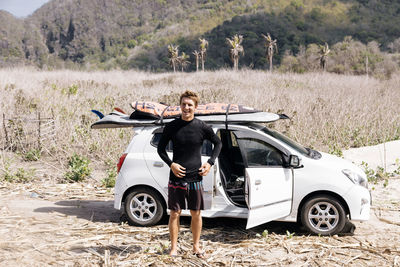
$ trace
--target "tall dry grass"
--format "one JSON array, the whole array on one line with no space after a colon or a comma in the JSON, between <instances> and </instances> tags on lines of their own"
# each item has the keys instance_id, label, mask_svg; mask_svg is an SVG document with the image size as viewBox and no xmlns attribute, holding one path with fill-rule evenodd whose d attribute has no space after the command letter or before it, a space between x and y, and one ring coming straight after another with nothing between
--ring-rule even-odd
<instances>
[{"instance_id":1,"label":"tall dry grass","mask_svg":"<svg viewBox=\"0 0 400 267\"><path fill-rule=\"evenodd\" d=\"M0 88L1 92L0 111L8 116L34 116L39 111L42 117L54 115L56 120L56 137L44 144L45 152L61 160L75 152L89 156L100 161L116 161L127 145L132 134L130 129L91 130L89 125L98 119L89 111L95 108L105 113L110 112L114 106L130 112L129 102L136 100L161 101L176 104L180 93L188 88L200 93L203 102L239 103L272 112L284 113L291 117L290 121L280 121L270 125L303 144L324 151L339 153L344 148L370 145L400 138L400 75L395 75L389 80L378 80L361 76L348 76L325 73L287 74L269 73L262 71L243 70L238 72L223 70L212 72L154 74L134 71L82 72L65 70L48 72L25 68L0 70ZM1 139L4 145L4 131L1 130Z\"/></svg>"}]
</instances>

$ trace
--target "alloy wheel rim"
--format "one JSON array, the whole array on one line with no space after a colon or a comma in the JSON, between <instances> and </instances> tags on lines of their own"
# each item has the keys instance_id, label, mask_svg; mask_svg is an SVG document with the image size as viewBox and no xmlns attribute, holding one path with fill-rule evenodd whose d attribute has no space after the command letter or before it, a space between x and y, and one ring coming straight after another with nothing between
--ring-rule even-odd
<instances>
[{"instance_id":1,"label":"alloy wheel rim","mask_svg":"<svg viewBox=\"0 0 400 267\"><path fill-rule=\"evenodd\" d=\"M308 218L309 222L313 228L319 231L323 232L327 232L333 230L337 225L339 221L339 213L336 207L332 204L328 202L317 202L310 208L308 214Z\"/></svg>"},{"instance_id":2,"label":"alloy wheel rim","mask_svg":"<svg viewBox=\"0 0 400 267\"><path fill-rule=\"evenodd\" d=\"M150 195L145 193L141 193L136 195L131 199L130 204L130 212L131 214L137 221L142 222L146 222L152 219L153 219L157 212L157 207L155 199Z\"/></svg>"}]
</instances>

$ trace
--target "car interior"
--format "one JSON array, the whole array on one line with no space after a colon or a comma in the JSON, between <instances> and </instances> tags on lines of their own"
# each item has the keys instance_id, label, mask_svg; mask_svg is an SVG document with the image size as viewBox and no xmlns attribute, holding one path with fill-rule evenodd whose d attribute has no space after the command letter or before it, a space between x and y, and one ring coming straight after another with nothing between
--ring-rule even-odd
<instances>
[{"instance_id":1,"label":"car interior","mask_svg":"<svg viewBox=\"0 0 400 267\"><path fill-rule=\"evenodd\" d=\"M240 206L246 206L245 195L245 167L267 167L271 168L282 167L284 164L283 155L278 149L263 141L253 137L252 138L250 133L221 129L217 133L221 140L222 144L221 152L219 156L220 176L227 195L234 204Z\"/></svg>"},{"instance_id":2,"label":"car interior","mask_svg":"<svg viewBox=\"0 0 400 267\"><path fill-rule=\"evenodd\" d=\"M235 204L239 206L246 206L244 190L245 183L244 176L244 172L245 168L243 158L240 150L235 136L232 131L223 129L222 129L217 132L220 138L222 143L222 147L221 152L219 156L220 176L227 195L231 200Z\"/></svg>"}]
</instances>

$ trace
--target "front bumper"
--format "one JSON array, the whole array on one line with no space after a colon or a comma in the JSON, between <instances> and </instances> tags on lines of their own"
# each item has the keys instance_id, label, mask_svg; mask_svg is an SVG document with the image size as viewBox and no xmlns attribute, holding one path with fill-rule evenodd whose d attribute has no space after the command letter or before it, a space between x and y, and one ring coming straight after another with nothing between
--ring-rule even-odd
<instances>
[{"instance_id":1,"label":"front bumper","mask_svg":"<svg viewBox=\"0 0 400 267\"><path fill-rule=\"evenodd\" d=\"M350 213L350 219L357 221L365 221L369 220L370 216L370 212L372 200L371 192L367 189L363 187L354 185L346 195L345 198L348 204L349 209Z\"/></svg>"}]
</instances>

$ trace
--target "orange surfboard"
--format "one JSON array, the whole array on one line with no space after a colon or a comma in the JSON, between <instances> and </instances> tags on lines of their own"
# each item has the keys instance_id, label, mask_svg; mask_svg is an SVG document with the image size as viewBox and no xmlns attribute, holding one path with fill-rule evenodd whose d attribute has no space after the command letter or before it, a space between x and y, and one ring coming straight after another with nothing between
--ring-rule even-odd
<instances>
[{"instance_id":1,"label":"orange surfboard","mask_svg":"<svg viewBox=\"0 0 400 267\"><path fill-rule=\"evenodd\" d=\"M181 113L180 106L170 106L159 103L154 102L142 101L136 101L131 103L131 106L134 110L130 117L132 119L165 118L179 117ZM196 110L195 115L208 115L229 114L252 113L260 111L253 108L237 104L215 103L209 103L207 104L199 104Z\"/></svg>"}]
</instances>

